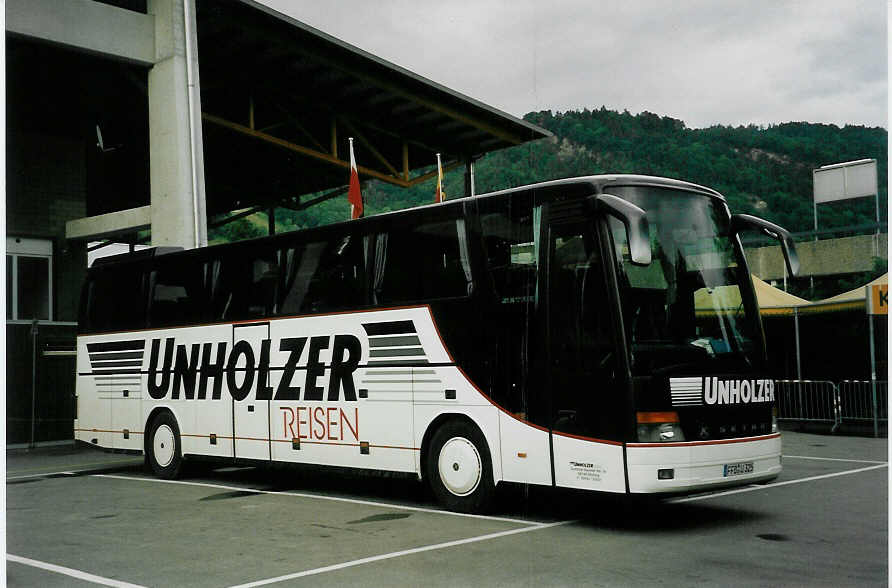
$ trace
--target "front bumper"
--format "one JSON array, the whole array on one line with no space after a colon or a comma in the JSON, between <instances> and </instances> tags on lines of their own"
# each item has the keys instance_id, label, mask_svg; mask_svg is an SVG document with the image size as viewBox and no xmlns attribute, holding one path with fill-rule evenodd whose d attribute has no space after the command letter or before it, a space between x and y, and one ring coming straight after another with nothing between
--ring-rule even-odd
<instances>
[{"instance_id":1,"label":"front bumper","mask_svg":"<svg viewBox=\"0 0 892 588\"><path fill-rule=\"evenodd\" d=\"M781 439L779 433L764 436L701 442L665 443L631 443L626 446L629 487L630 493L663 494L690 493L722 487L745 485L774 478L781 472ZM725 464L753 463L753 472L725 476ZM673 469L673 479L658 479L658 470Z\"/></svg>"}]
</instances>

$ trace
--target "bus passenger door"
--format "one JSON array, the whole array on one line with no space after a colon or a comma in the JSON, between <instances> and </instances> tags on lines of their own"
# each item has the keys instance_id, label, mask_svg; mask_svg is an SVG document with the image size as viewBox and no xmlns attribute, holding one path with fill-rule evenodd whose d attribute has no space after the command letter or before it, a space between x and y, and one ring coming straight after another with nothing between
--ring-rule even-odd
<instances>
[{"instance_id":1,"label":"bus passenger door","mask_svg":"<svg viewBox=\"0 0 892 588\"><path fill-rule=\"evenodd\" d=\"M620 492L626 491L621 431L622 388L617 385L616 355L610 320L606 285L595 222L580 212L562 210L557 214L555 208L564 204L545 205L547 222L543 226L541 261L545 279L539 282L544 289L539 316L544 322L544 392L549 395L554 482L557 486Z\"/></svg>"},{"instance_id":2,"label":"bus passenger door","mask_svg":"<svg viewBox=\"0 0 892 588\"><path fill-rule=\"evenodd\" d=\"M258 390L267 390L270 385L270 361L269 322L262 323L240 324L233 325L233 346L230 357L236 358L234 379L228 381L233 404L234 444L235 457L260 460L270 460L270 403L268 399L258 399ZM261 392L261 398L268 395Z\"/></svg>"}]
</instances>

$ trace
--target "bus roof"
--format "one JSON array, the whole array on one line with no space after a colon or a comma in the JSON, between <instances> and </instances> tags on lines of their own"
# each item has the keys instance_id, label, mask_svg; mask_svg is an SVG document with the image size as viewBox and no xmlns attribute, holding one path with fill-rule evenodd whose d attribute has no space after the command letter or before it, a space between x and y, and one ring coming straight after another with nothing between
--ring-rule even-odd
<instances>
[{"instance_id":1,"label":"bus roof","mask_svg":"<svg viewBox=\"0 0 892 588\"><path fill-rule=\"evenodd\" d=\"M633 185L646 185L700 192L720 199L724 201L724 196L711 188L688 182L664 177L630 174L603 174L599 175L583 176L541 182L477 195L475 198L495 196L517 191L551 190L570 185L587 185L592 187L594 192L602 192L610 186Z\"/></svg>"},{"instance_id":2,"label":"bus roof","mask_svg":"<svg viewBox=\"0 0 892 588\"><path fill-rule=\"evenodd\" d=\"M663 187L698 192L725 201L725 197L717 191L707 187L693 183L664 177L633 174L602 174L558 179L523 185L510 188L453 199L440 203L431 203L400 210L390 211L369 218L378 218L417 210L426 209L484 198L493 197L517 192L540 191L556 191L561 188L569 186L590 187L592 193L600 193L612 186L624 186L633 185Z\"/></svg>"}]
</instances>

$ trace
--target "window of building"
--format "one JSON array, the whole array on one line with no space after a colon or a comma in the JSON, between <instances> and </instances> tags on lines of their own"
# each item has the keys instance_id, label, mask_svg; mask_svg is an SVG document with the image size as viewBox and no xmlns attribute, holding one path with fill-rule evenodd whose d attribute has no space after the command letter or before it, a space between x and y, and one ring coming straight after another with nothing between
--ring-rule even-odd
<instances>
[{"instance_id":1,"label":"window of building","mask_svg":"<svg viewBox=\"0 0 892 588\"><path fill-rule=\"evenodd\" d=\"M9 237L6 244L7 256L6 254L7 320L52 320L53 299L52 276L52 244L51 240Z\"/></svg>"}]
</instances>

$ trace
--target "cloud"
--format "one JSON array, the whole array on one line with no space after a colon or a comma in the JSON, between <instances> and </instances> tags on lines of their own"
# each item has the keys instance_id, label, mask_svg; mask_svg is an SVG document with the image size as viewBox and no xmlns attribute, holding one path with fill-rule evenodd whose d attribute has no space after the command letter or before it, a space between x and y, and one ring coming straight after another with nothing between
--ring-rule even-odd
<instances>
[{"instance_id":1,"label":"cloud","mask_svg":"<svg viewBox=\"0 0 892 588\"><path fill-rule=\"evenodd\" d=\"M290 0L262 0L273 7L326 32L449 87L518 116L537 109L566 110L602 106L635 112L646 110L684 120L690 126L721 124L765 124L795 120L887 126L887 9L884 0L784 2L757 0L717 2L713 0L661 1L566 0L549 4L540 0L488 0L433 3L399 0L315 2Z\"/></svg>"}]
</instances>

